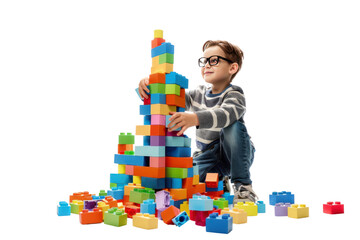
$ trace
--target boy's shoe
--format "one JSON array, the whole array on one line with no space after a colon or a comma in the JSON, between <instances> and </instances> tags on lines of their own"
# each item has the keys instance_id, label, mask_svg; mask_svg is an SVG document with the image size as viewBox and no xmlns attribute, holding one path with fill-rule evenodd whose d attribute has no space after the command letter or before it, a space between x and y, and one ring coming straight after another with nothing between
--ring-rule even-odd
<instances>
[{"instance_id":1,"label":"boy's shoe","mask_svg":"<svg viewBox=\"0 0 360 240\"><path fill-rule=\"evenodd\" d=\"M229 192L230 194L231 189L229 176L225 176L223 179L223 189L224 193L227 192Z\"/></svg>"},{"instance_id":2,"label":"boy's shoe","mask_svg":"<svg viewBox=\"0 0 360 240\"><path fill-rule=\"evenodd\" d=\"M255 193L252 188L252 185L243 185L240 183L235 183L233 184L234 196L234 204L236 204L238 202L255 202L258 200L258 196Z\"/></svg>"}]
</instances>

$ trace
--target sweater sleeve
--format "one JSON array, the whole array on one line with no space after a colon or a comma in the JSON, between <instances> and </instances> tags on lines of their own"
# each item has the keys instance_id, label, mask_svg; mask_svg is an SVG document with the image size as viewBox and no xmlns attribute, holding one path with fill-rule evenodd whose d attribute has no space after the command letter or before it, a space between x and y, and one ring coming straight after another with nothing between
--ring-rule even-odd
<instances>
[{"instance_id":1,"label":"sweater sleeve","mask_svg":"<svg viewBox=\"0 0 360 240\"><path fill-rule=\"evenodd\" d=\"M185 111L193 111L193 101L195 94L196 90L186 90L185 93L185 101L186 105L185 107Z\"/></svg>"},{"instance_id":2,"label":"sweater sleeve","mask_svg":"<svg viewBox=\"0 0 360 240\"><path fill-rule=\"evenodd\" d=\"M209 129L224 128L230 125L239 119L243 116L246 110L246 104L244 94L238 91L230 91L225 95L221 104L218 108L214 108L210 110L202 110L195 112L197 114L199 121L199 126L197 126L197 129Z\"/></svg>"}]
</instances>

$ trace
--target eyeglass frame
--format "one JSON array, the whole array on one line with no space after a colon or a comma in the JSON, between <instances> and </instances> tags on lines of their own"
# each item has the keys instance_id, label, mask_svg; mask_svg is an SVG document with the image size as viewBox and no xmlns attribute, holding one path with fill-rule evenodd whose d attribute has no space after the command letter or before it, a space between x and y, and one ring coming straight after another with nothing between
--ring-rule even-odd
<instances>
[{"instance_id":1,"label":"eyeglass frame","mask_svg":"<svg viewBox=\"0 0 360 240\"><path fill-rule=\"evenodd\" d=\"M234 63L234 62L228 59L218 55L213 55L207 58L205 57L202 57L198 59L198 63L199 67L205 67L208 62L209 64L209 66L215 66L219 64L219 59L221 59L225 60L230 63ZM217 63L213 65L210 64L210 58L212 58L213 57L217 57L218 59ZM200 66L200 59L204 59L205 58L206 60L206 64L205 62L204 66Z\"/></svg>"}]
</instances>

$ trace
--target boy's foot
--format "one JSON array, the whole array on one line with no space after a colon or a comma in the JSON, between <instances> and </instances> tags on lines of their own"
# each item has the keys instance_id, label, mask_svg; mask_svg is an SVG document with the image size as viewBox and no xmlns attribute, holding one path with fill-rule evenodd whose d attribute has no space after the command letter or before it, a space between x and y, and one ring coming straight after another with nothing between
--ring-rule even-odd
<instances>
[{"instance_id":1,"label":"boy's foot","mask_svg":"<svg viewBox=\"0 0 360 240\"><path fill-rule=\"evenodd\" d=\"M227 192L229 192L230 194L231 188L229 180L229 176L225 176L223 179L223 189L224 193Z\"/></svg>"},{"instance_id":2,"label":"boy's foot","mask_svg":"<svg viewBox=\"0 0 360 240\"><path fill-rule=\"evenodd\" d=\"M255 193L252 188L252 185L244 185L240 183L235 183L233 184L234 196L234 204L236 204L238 202L255 202L258 200L258 196Z\"/></svg>"}]
</instances>

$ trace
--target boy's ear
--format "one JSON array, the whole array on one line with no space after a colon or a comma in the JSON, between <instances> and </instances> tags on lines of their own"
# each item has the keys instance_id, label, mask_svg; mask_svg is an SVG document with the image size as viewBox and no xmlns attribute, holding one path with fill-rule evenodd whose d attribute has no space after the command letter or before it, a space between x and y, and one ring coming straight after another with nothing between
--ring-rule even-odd
<instances>
[{"instance_id":1,"label":"boy's ear","mask_svg":"<svg viewBox=\"0 0 360 240\"><path fill-rule=\"evenodd\" d=\"M230 74L234 75L232 74L235 74L238 70L239 66L238 63L232 63L230 66L230 70L229 68Z\"/></svg>"}]
</instances>

